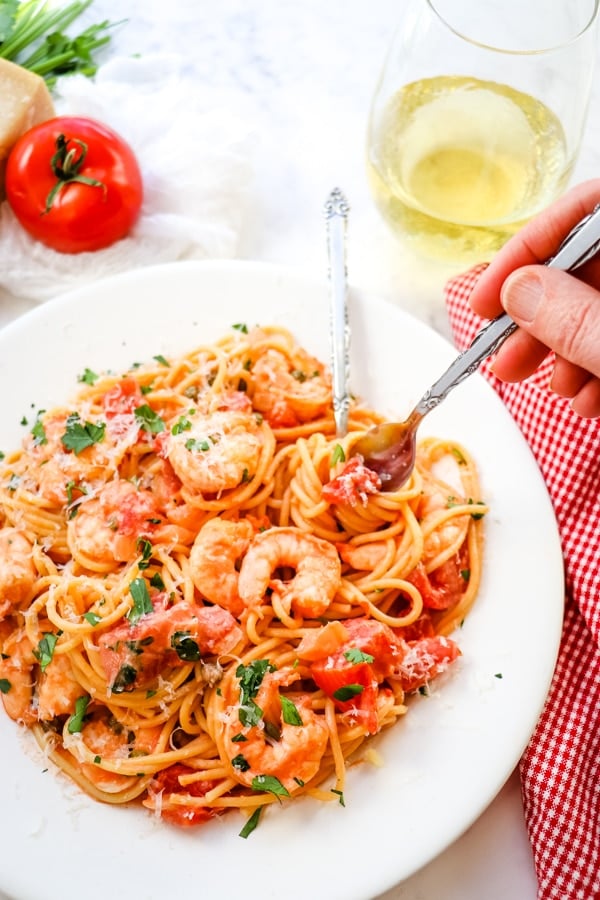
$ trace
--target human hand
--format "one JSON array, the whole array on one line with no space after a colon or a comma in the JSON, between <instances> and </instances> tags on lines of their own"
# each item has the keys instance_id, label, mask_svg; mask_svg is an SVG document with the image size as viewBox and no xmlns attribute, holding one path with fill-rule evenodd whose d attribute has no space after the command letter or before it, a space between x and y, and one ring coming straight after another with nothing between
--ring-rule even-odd
<instances>
[{"instance_id":1,"label":"human hand","mask_svg":"<svg viewBox=\"0 0 600 900\"><path fill-rule=\"evenodd\" d=\"M573 409L583 417L600 417L600 257L589 261L572 275L540 264L555 254L560 244L572 228L600 202L600 178L578 185L530 222L505 245L479 279L470 298L471 307L482 317L493 318L504 309L520 327L500 347L493 364L493 372L504 381L520 381L533 373L552 349L556 353L550 388L560 395L571 399Z\"/></svg>"}]
</instances>

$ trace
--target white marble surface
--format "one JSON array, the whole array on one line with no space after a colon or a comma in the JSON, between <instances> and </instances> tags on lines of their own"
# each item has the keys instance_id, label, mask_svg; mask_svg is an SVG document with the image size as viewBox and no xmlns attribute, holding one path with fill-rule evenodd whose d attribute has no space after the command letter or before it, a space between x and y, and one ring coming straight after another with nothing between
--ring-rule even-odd
<instances>
[{"instance_id":1,"label":"white marble surface","mask_svg":"<svg viewBox=\"0 0 600 900\"><path fill-rule=\"evenodd\" d=\"M237 255L246 258L278 262L322 277L327 268L321 207L330 189L338 184L351 202L348 254L349 278L353 286L379 294L417 314L442 332L448 332L442 301L443 283L461 267L438 264L415 257L392 236L379 218L368 195L364 166L365 125L371 93L402 4L391 0L348 0L326 4L318 0L178 0L169 4L158 0L95 0L92 18L130 19L114 36L114 52L171 51L185 57L187 77L196 81L199 90L227 89L253 135L250 143L254 177ZM514 774L494 802L459 840L425 868L384 896L389 900L536 900L536 882L523 819L518 780ZM596 87L592 97L589 122L574 182L600 174L600 90ZM31 303L0 291L0 325L29 308Z\"/></svg>"}]
</instances>

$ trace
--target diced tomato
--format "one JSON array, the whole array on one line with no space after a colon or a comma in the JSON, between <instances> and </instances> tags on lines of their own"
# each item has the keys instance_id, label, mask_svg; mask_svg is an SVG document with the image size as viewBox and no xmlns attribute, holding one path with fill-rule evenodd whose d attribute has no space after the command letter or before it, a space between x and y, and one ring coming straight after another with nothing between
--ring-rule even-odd
<instances>
[{"instance_id":1,"label":"diced tomato","mask_svg":"<svg viewBox=\"0 0 600 900\"><path fill-rule=\"evenodd\" d=\"M208 607L182 601L167 607L165 594L158 594L154 599L152 612L145 615L134 625L124 622L101 635L98 642L100 661L105 673L108 684L117 692L133 689L147 683L159 674L164 668L182 665L201 657L230 652L240 640L242 632L234 617L228 611L217 606Z\"/></svg>"},{"instance_id":2,"label":"diced tomato","mask_svg":"<svg viewBox=\"0 0 600 900\"><path fill-rule=\"evenodd\" d=\"M240 411L250 413L252 410L252 403L247 394L243 391L228 391L223 394L219 400L218 410L229 410Z\"/></svg>"},{"instance_id":3,"label":"diced tomato","mask_svg":"<svg viewBox=\"0 0 600 900\"><path fill-rule=\"evenodd\" d=\"M371 665L366 662L353 663L338 653L323 660L316 660L311 667L311 674L316 684L330 697L334 700L337 708L342 712L351 712L365 727L366 733L373 734L378 731L377 706L377 682ZM359 687L361 691L352 694L348 699L341 699L340 696L346 688L350 691Z\"/></svg>"},{"instance_id":4,"label":"diced tomato","mask_svg":"<svg viewBox=\"0 0 600 900\"><path fill-rule=\"evenodd\" d=\"M126 377L120 381L103 396L102 403L109 433L116 439L122 438L136 426L134 411L144 403L140 387L136 380L130 377Z\"/></svg>"},{"instance_id":5,"label":"diced tomato","mask_svg":"<svg viewBox=\"0 0 600 900\"><path fill-rule=\"evenodd\" d=\"M222 809L206 807L189 806L173 803L171 796L176 795L202 798L216 786L216 782L203 780L191 782L187 785L182 785L179 780L180 776L192 774L194 770L182 764L175 764L157 773L148 788L148 796L144 803L148 808L160 810L161 819L171 824L181 827L189 827L201 824L222 813Z\"/></svg>"},{"instance_id":6,"label":"diced tomato","mask_svg":"<svg viewBox=\"0 0 600 900\"><path fill-rule=\"evenodd\" d=\"M134 490L126 494L122 492L118 507L112 515L116 522L116 531L122 534L143 536L152 530L152 520L158 518L158 514L154 497L149 491Z\"/></svg>"},{"instance_id":7,"label":"diced tomato","mask_svg":"<svg viewBox=\"0 0 600 900\"><path fill-rule=\"evenodd\" d=\"M403 642L404 646L404 654L397 667L395 675L400 681L403 690L407 693L417 690L447 669L450 664L460 656L460 650L455 642L445 636L434 636L407 643Z\"/></svg>"},{"instance_id":8,"label":"diced tomato","mask_svg":"<svg viewBox=\"0 0 600 900\"><path fill-rule=\"evenodd\" d=\"M335 505L345 505L355 506L361 503L366 506L370 494L377 493L381 488L381 480L378 474L364 465L363 459L359 454L349 460L340 473L322 487L322 497L329 503Z\"/></svg>"},{"instance_id":9,"label":"diced tomato","mask_svg":"<svg viewBox=\"0 0 600 900\"><path fill-rule=\"evenodd\" d=\"M399 637L408 642L414 641L426 637L431 637L435 635L435 631L431 617L429 613L423 612L420 617L409 625L401 627L394 628L394 633Z\"/></svg>"},{"instance_id":10,"label":"diced tomato","mask_svg":"<svg viewBox=\"0 0 600 900\"><path fill-rule=\"evenodd\" d=\"M431 609L442 610L457 604L465 590L466 582L462 574L464 570L462 555L458 553L429 574L425 570L423 563L419 563L407 578L421 593L424 606Z\"/></svg>"},{"instance_id":11,"label":"diced tomato","mask_svg":"<svg viewBox=\"0 0 600 900\"><path fill-rule=\"evenodd\" d=\"M312 676L318 686L329 696L335 700L337 708L344 712L352 710L363 723L368 733L374 733L378 730L377 711L378 685L393 672L401 653L400 641L389 627L375 620L361 617L344 621L343 626L347 634L346 642L322 658L314 661L312 667ZM360 685L363 690L346 700L341 699L335 693L351 685Z\"/></svg>"},{"instance_id":12,"label":"diced tomato","mask_svg":"<svg viewBox=\"0 0 600 900\"><path fill-rule=\"evenodd\" d=\"M399 681L403 690L408 693L417 689L445 670L460 654L459 648L451 639L436 635L419 636L418 639L406 640L383 623L364 617L345 620L343 625L348 635L347 641L328 655L314 659L310 670L314 681L326 694L334 699L337 708L343 712L350 712L365 724L366 730L373 735L377 730L377 700L380 687L385 680ZM364 688L347 699L343 698L343 689L356 684ZM432 623L427 615L422 628L428 631ZM336 695L342 688L342 697ZM415 626L414 635L420 634ZM313 648L309 645L309 654Z\"/></svg>"},{"instance_id":13,"label":"diced tomato","mask_svg":"<svg viewBox=\"0 0 600 900\"><path fill-rule=\"evenodd\" d=\"M354 647L373 657L372 667L378 682L383 681L394 669L401 654L399 640L389 626L374 619L361 617L346 620L344 624L349 634L349 648Z\"/></svg>"},{"instance_id":14,"label":"diced tomato","mask_svg":"<svg viewBox=\"0 0 600 900\"><path fill-rule=\"evenodd\" d=\"M298 657L305 660L317 660L322 659L337 651L340 647L348 642L349 634L342 622L334 620L319 628L314 628L305 634L297 648Z\"/></svg>"},{"instance_id":15,"label":"diced tomato","mask_svg":"<svg viewBox=\"0 0 600 900\"><path fill-rule=\"evenodd\" d=\"M160 463L152 473L150 488L157 501L157 504L162 508L166 507L178 493L181 487L181 482L168 460L161 458ZM161 432L155 437L154 446L157 453L159 449L159 443L164 443L164 439L168 439L168 432Z\"/></svg>"},{"instance_id":16,"label":"diced tomato","mask_svg":"<svg viewBox=\"0 0 600 900\"><path fill-rule=\"evenodd\" d=\"M155 453L162 459L166 460L167 458L170 435L170 431L162 431L154 436L153 447Z\"/></svg>"}]
</instances>

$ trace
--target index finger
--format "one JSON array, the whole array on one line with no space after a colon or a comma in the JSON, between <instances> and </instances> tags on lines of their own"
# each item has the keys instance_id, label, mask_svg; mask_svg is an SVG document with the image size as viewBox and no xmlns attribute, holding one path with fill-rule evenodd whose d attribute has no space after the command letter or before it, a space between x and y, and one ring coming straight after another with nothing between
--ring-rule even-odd
<instances>
[{"instance_id":1,"label":"index finger","mask_svg":"<svg viewBox=\"0 0 600 900\"><path fill-rule=\"evenodd\" d=\"M600 202L600 179L594 179L578 185L529 222L507 242L480 277L470 297L470 303L474 311L484 318L491 318L502 312L501 297L502 285L509 274L521 266L545 262L555 254L562 241L573 227Z\"/></svg>"}]
</instances>

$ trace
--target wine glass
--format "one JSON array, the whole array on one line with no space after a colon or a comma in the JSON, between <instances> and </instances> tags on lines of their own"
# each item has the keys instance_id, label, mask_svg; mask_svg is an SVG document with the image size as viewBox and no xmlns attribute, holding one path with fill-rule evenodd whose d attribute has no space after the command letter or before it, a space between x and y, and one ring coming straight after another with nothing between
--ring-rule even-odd
<instances>
[{"instance_id":1,"label":"wine glass","mask_svg":"<svg viewBox=\"0 0 600 900\"><path fill-rule=\"evenodd\" d=\"M586 119L597 47L598 0L484 0L405 0L403 17L393 41L373 99L368 130L367 162L370 185L378 208L397 233L407 238L423 253L445 259L479 261L490 259L510 236L565 189L576 162Z\"/></svg>"}]
</instances>

